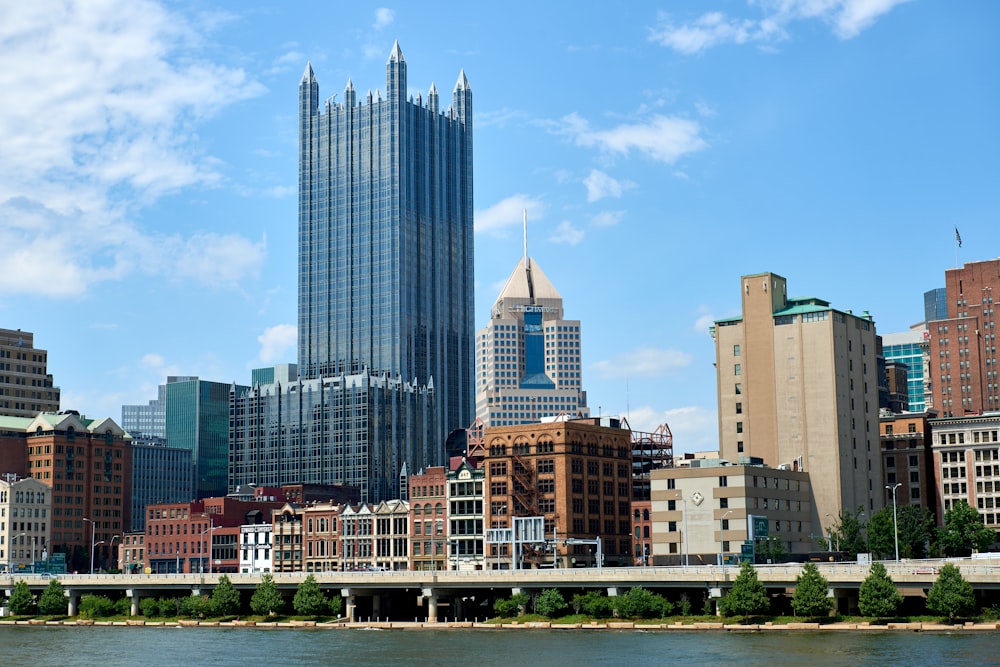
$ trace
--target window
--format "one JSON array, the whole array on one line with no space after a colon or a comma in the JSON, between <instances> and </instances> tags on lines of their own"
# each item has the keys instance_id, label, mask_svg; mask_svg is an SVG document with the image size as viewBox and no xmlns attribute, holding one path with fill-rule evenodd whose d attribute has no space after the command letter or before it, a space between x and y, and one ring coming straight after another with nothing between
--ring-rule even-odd
<instances>
[{"instance_id":1,"label":"window","mask_svg":"<svg viewBox=\"0 0 1000 667\"><path fill-rule=\"evenodd\" d=\"M736 423L736 432L739 433L743 433L743 423L744 422L740 421Z\"/></svg>"},{"instance_id":2,"label":"window","mask_svg":"<svg viewBox=\"0 0 1000 667\"><path fill-rule=\"evenodd\" d=\"M742 402L737 402L735 405L735 410L736 414L741 414L743 413Z\"/></svg>"},{"instance_id":3,"label":"window","mask_svg":"<svg viewBox=\"0 0 1000 667\"><path fill-rule=\"evenodd\" d=\"M741 364L738 363L734 365L734 375L738 376L741 375Z\"/></svg>"},{"instance_id":4,"label":"window","mask_svg":"<svg viewBox=\"0 0 1000 667\"><path fill-rule=\"evenodd\" d=\"M720 476L718 480L719 482L719 486L722 487L727 487L728 485L728 477L724 476Z\"/></svg>"},{"instance_id":5,"label":"window","mask_svg":"<svg viewBox=\"0 0 1000 667\"><path fill-rule=\"evenodd\" d=\"M733 348L733 352L734 356L741 356L741 348L739 344L735 344Z\"/></svg>"}]
</instances>

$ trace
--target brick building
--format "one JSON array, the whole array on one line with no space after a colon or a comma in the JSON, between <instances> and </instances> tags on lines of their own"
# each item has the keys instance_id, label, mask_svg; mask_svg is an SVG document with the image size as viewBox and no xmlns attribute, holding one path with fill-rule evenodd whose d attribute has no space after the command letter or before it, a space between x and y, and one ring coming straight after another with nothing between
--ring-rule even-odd
<instances>
[{"instance_id":1,"label":"brick building","mask_svg":"<svg viewBox=\"0 0 1000 667\"><path fill-rule=\"evenodd\" d=\"M891 488L897 484L896 501L899 506L912 505L929 509L935 516L939 516L934 471L931 432L928 420L937 414L932 411L925 413L909 413L880 416L880 442L883 460L884 486L889 488L886 499L887 507L892 503Z\"/></svg>"},{"instance_id":2,"label":"brick building","mask_svg":"<svg viewBox=\"0 0 1000 667\"><path fill-rule=\"evenodd\" d=\"M447 569L446 563L447 527L448 522L447 511L447 474L444 465L428 468L412 476L409 483L411 520L410 524L411 556L411 569L416 570L440 570Z\"/></svg>"},{"instance_id":3,"label":"brick building","mask_svg":"<svg viewBox=\"0 0 1000 667\"><path fill-rule=\"evenodd\" d=\"M564 566L596 565L596 546L584 543L566 544L565 540L601 540L606 565L631 563L631 434L617 418L584 418L484 429L485 506L490 529L513 528L513 517L543 517L545 538L557 538L555 558ZM508 544L487 544L487 567L512 567L512 556ZM553 561L552 552L526 546L522 555L524 567L536 566Z\"/></svg>"}]
</instances>

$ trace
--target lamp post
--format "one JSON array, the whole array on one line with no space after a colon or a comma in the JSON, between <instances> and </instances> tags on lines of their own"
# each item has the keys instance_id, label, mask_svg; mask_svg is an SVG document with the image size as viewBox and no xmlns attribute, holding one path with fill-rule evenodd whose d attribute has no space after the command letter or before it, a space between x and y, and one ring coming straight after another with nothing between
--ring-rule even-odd
<instances>
[{"instance_id":1,"label":"lamp post","mask_svg":"<svg viewBox=\"0 0 1000 667\"><path fill-rule=\"evenodd\" d=\"M84 517L83 521L91 523L92 529L91 556L90 567L90 574L93 574L94 568L94 552L96 545L96 523L92 520L88 518Z\"/></svg>"},{"instance_id":2,"label":"lamp post","mask_svg":"<svg viewBox=\"0 0 1000 667\"><path fill-rule=\"evenodd\" d=\"M898 529L897 518L897 512L896 491L901 484L898 482L893 485L886 485L886 489L892 491L893 507L894 542L895 550L895 561L899 561Z\"/></svg>"},{"instance_id":3,"label":"lamp post","mask_svg":"<svg viewBox=\"0 0 1000 667\"><path fill-rule=\"evenodd\" d=\"M119 561L118 557L114 553L114 546L115 542L120 536L116 534L112 536L109 548L109 560L113 555L115 562L115 570L120 570L119 565Z\"/></svg>"},{"instance_id":4,"label":"lamp post","mask_svg":"<svg viewBox=\"0 0 1000 667\"><path fill-rule=\"evenodd\" d=\"M209 549L208 553L209 573L212 574L212 553L214 522L214 517L210 516L210 527L201 533L201 544L202 558L199 569L199 573L204 573L204 537L207 533L209 536Z\"/></svg>"},{"instance_id":5,"label":"lamp post","mask_svg":"<svg viewBox=\"0 0 1000 667\"><path fill-rule=\"evenodd\" d=\"M828 551L832 553L832 516L830 513L826 513L826 517L828 520L827 533Z\"/></svg>"}]
</instances>

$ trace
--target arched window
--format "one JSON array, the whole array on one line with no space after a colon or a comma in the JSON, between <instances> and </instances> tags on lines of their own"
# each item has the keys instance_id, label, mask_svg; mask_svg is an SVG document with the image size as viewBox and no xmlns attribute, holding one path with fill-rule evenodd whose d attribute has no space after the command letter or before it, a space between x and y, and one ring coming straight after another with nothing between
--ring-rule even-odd
<instances>
[{"instance_id":1,"label":"arched window","mask_svg":"<svg viewBox=\"0 0 1000 667\"><path fill-rule=\"evenodd\" d=\"M643 512L643 520L647 522L650 518L648 509L644 509Z\"/></svg>"}]
</instances>

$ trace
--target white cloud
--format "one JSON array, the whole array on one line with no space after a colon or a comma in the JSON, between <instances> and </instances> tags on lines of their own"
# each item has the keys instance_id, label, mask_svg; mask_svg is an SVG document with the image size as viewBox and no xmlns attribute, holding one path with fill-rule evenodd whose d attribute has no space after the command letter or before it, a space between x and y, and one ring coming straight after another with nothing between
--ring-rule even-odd
<instances>
[{"instance_id":1,"label":"white cloud","mask_svg":"<svg viewBox=\"0 0 1000 667\"><path fill-rule=\"evenodd\" d=\"M295 325L287 324L281 324L266 329L257 339L261 346L259 354L260 359L264 364L279 363L288 360L297 347L297 329Z\"/></svg>"},{"instance_id":2,"label":"white cloud","mask_svg":"<svg viewBox=\"0 0 1000 667\"><path fill-rule=\"evenodd\" d=\"M623 124L608 130L593 130L586 120L573 113L561 119L561 132L570 135L578 145L598 148L608 153L626 155L633 151L643 153L655 160L672 164L684 155L708 148L707 142L700 136L701 126L695 121L674 116L655 115L642 122Z\"/></svg>"},{"instance_id":3,"label":"white cloud","mask_svg":"<svg viewBox=\"0 0 1000 667\"><path fill-rule=\"evenodd\" d=\"M707 12L688 23L674 23L668 14L660 14L657 26L650 31L650 40L684 54L695 54L723 44L743 44L752 43L765 46L787 39L789 24L805 20L820 20L829 25L836 36L844 40L853 38L874 24L879 18L907 0L759 0L755 1L749 3L760 8L762 16L758 18L732 18L721 12Z\"/></svg>"},{"instance_id":4,"label":"white cloud","mask_svg":"<svg viewBox=\"0 0 1000 667\"><path fill-rule=\"evenodd\" d=\"M549 237L549 241L559 244L574 245L578 245L584 239L585 232L577 228L569 221L562 221Z\"/></svg>"},{"instance_id":5,"label":"white cloud","mask_svg":"<svg viewBox=\"0 0 1000 667\"><path fill-rule=\"evenodd\" d=\"M202 57L207 29L150 1L110 0L101 3L72 1L55 4L15 3L4 6L0 21L0 87L15 104L0 105L0 154L18 158L0 161L0 245L11 253L0 279L1 289L60 297L79 296L94 282L119 279L144 266L170 268L160 255L163 239L140 229L130 219L136 207L150 204L164 194L192 187L213 187L222 182L218 162L200 150L194 132L197 125L229 105L259 94L265 89L240 69L217 64ZM218 15L201 15L208 24L218 25ZM244 261L243 268L257 268Z\"/></svg>"},{"instance_id":6,"label":"white cloud","mask_svg":"<svg viewBox=\"0 0 1000 667\"><path fill-rule=\"evenodd\" d=\"M256 276L266 254L266 240L252 242L242 236L207 233L196 235L188 239L173 238L167 248L172 258L177 276L195 280L214 286L235 287L243 277Z\"/></svg>"},{"instance_id":7,"label":"white cloud","mask_svg":"<svg viewBox=\"0 0 1000 667\"><path fill-rule=\"evenodd\" d=\"M524 194L517 194L506 198L488 208L475 212L475 231L501 235L507 228L523 225L525 208L529 225L545 216L546 207L542 201Z\"/></svg>"},{"instance_id":8,"label":"white cloud","mask_svg":"<svg viewBox=\"0 0 1000 667\"><path fill-rule=\"evenodd\" d=\"M689 365L692 361L692 355L678 350L651 348L640 348L632 351L623 352L613 359L596 362L593 366L594 370L603 378L650 376L651 377L661 376Z\"/></svg>"},{"instance_id":9,"label":"white cloud","mask_svg":"<svg viewBox=\"0 0 1000 667\"><path fill-rule=\"evenodd\" d=\"M595 215L592 219L592 225L600 227L616 226L623 220L625 211L618 210L616 211L603 211Z\"/></svg>"},{"instance_id":10,"label":"white cloud","mask_svg":"<svg viewBox=\"0 0 1000 667\"><path fill-rule=\"evenodd\" d=\"M701 451L718 451L718 436L717 417L715 411L701 406L688 406L664 410L643 406L629 410L627 418L632 431L652 432L657 430L665 422L672 433L675 457L685 452L690 453Z\"/></svg>"},{"instance_id":11,"label":"white cloud","mask_svg":"<svg viewBox=\"0 0 1000 667\"><path fill-rule=\"evenodd\" d=\"M620 198L625 190L634 187L635 183L628 181L620 181L601 171L593 169L583 182L587 189L588 194L587 198L588 202L594 202L607 197Z\"/></svg>"},{"instance_id":12,"label":"white cloud","mask_svg":"<svg viewBox=\"0 0 1000 667\"><path fill-rule=\"evenodd\" d=\"M693 326L693 330L697 333L707 335L710 327L711 327L717 318L712 314L708 306L700 305L697 309L699 316L697 317Z\"/></svg>"},{"instance_id":13,"label":"white cloud","mask_svg":"<svg viewBox=\"0 0 1000 667\"><path fill-rule=\"evenodd\" d=\"M375 12L375 22L372 26L374 30L381 30L392 24L394 20L394 12L392 9L384 8L378 8Z\"/></svg>"}]
</instances>

